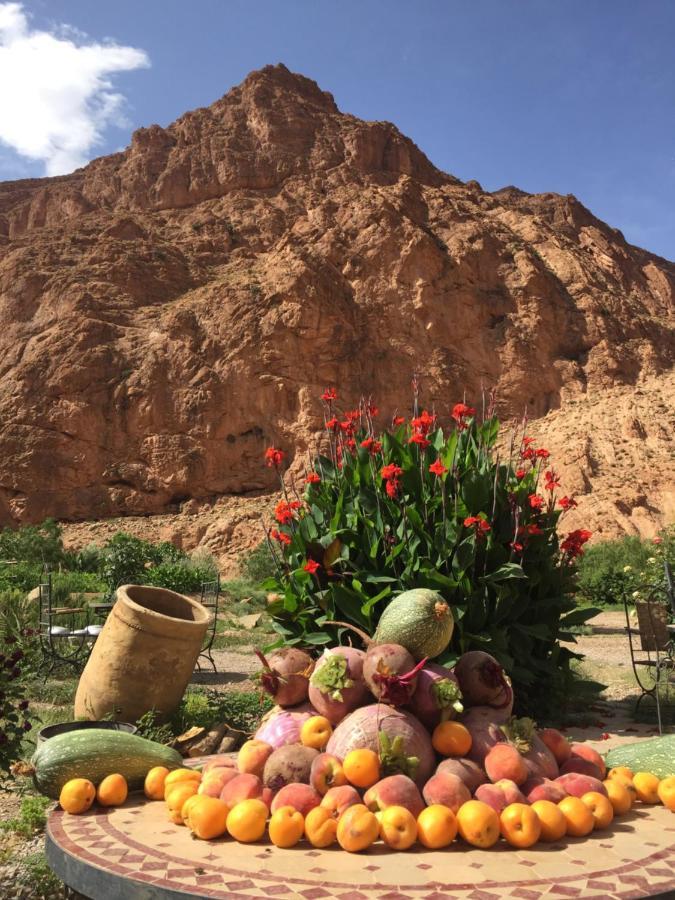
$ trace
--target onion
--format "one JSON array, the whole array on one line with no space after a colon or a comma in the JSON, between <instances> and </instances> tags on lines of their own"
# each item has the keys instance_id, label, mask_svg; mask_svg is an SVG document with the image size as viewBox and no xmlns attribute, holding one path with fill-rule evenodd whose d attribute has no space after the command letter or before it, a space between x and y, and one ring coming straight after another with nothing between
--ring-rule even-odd
<instances>
[{"instance_id":1,"label":"onion","mask_svg":"<svg viewBox=\"0 0 675 900\"><path fill-rule=\"evenodd\" d=\"M308 704L304 704L296 710L273 710L263 721L254 736L256 740L261 740L276 748L293 743L300 743L300 733L303 723L317 713Z\"/></svg>"},{"instance_id":2,"label":"onion","mask_svg":"<svg viewBox=\"0 0 675 900\"><path fill-rule=\"evenodd\" d=\"M363 678L363 665L366 653L356 648L339 646L325 651L316 664L309 683L309 700L318 713L326 717L335 726L353 710L364 703L368 695L368 690Z\"/></svg>"}]
</instances>

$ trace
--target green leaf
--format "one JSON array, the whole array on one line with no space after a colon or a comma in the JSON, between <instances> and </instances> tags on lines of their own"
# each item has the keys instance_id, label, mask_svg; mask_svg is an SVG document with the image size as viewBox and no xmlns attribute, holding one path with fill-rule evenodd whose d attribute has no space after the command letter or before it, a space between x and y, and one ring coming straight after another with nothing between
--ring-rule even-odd
<instances>
[{"instance_id":1,"label":"green leaf","mask_svg":"<svg viewBox=\"0 0 675 900\"><path fill-rule=\"evenodd\" d=\"M568 628L575 625L583 624L583 623L599 614L602 610L596 607L579 607L559 620L561 628Z\"/></svg>"},{"instance_id":2,"label":"green leaf","mask_svg":"<svg viewBox=\"0 0 675 900\"><path fill-rule=\"evenodd\" d=\"M482 581L489 583L496 583L514 579L524 579L527 577L524 572L521 565L516 563L506 563L493 572L481 578Z\"/></svg>"}]
</instances>

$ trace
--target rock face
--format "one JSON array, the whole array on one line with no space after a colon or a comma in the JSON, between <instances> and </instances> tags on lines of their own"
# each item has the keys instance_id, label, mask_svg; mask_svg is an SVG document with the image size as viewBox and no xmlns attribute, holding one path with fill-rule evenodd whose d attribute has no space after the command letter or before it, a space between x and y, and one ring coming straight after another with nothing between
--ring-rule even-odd
<instances>
[{"instance_id":1,"label":"rock face","mask_svg":"<svg viewBox=\"0 0 675 900\"><path fill-rule=\"evenodd\" d=\"M420 375L424 400L444 417L457 397L480 398L481 389L495 387L503 415L528 414L546 435L549 420L568 457L575 455L565 434L565 409L596 402L601 417L604 397L617 396L625 413L621 435L631 454L648 443L653 429L665 432L652 441L654 458L633 473L626 510L611 514L621 530L654 528L664 508L648 499L647 519L633 516L631 504L650 491L649 478L672 451L672 380L675 265L628 244L620 233L598 220L572 196L530 195L511 187L492 193L441 172L392 125L344 115L315 83L276 65L254 73L212 106L188 113L164 130L156 125L136 131L128 150L96 160L69 176L0 183L0 524L168 512L187 499L274 489L274 473L260 465L265 446L280 445L301 464L323 426L317 397L328 384L337 385L347 404L372 393L384 414L409 408L411 373ZM598 516L618 499L590 463L577 491L603 497ZM664 392L660 426L652 409L633 414L630 402L646 384ZM587 418L589 445L600 422Z\"/></svg>"}]
</instances>

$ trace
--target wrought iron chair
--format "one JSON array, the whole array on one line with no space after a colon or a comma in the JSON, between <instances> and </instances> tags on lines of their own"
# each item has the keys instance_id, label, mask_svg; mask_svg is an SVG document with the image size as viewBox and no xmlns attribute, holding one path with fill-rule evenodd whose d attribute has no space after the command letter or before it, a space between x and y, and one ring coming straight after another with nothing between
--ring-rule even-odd
<instances>
[{"instance_id":1,"label":"wrought iron chair","mask_svg":"<svg viewBox=\"0 0 675 900\"><path fill-rule=\"evenodd\" d=\"M208 609L211 613L212 617L202 648L197 661L197 668L201 672L201 666L199 660L203 658L208 661L213 669L214 673L217 672L217 667L212 655L213 644L216 636L216 632L220 599L220 577L212 581L202 583L201 588L200 601L204 607Z\"/></svg>"},{"instance_id":2,"label":"wrought iron chair","mask_svg":"<svg viewBox=\"0 0 675 900\"><path fill-rule=\"evenodd\" d=\"M667 586L653 585L643 589L646 598L635 600L637 627L632 623L627 596L623 597L632 666L641 693L636 705L636 712L644 696L649 695L655 700L659 733L662 733L661 699L660 692L661 687L665 686L665 701L668 706L669 688L675 668L673 637L669 632L670 607ZM647 675L652 683L647 680Z\"/></svg>"},{"instance_id":3,"label":"wrought iron chair","mask_svg":"<svg viewBox=\"0 0 675 900\"><path fill-rule=\"evenodd\" d=\"M39 602L39 637L43 658L42 667L45 679L60 665L70 665L78 672L82 669L103 626L89 623L90 610L85 607L59 607L54 605L52 573L46 568L37 589L37 598Z\"/></svg>"}]
</instances>

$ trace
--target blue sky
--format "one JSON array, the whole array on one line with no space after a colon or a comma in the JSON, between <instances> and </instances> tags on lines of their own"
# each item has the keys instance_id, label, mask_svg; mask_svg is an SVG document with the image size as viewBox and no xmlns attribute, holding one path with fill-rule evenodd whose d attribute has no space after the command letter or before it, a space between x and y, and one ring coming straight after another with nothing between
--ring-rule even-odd
<instances>
[{"instance_id":1,"label":"blue sky","mask_svg":"<svg viewBox=\"0 0 675 900\"><path fill-rule=\"evenodd\" d=\"M391 120L426 152L435 165L465 180L475 178L489 191L511 183L531 192L573 193L599 217L622 230L629 240L673 260L675 256L675 3L670 0L275 0L113 0L32 0L11 4L0 3L0 180L63 171L82 161L126 146L133 128L155 122L166 125L186 110L213 102L253 69L276 61L315 79L334 95L341 109L364 118ZM4 87L28 57L29 87L11 96ZM61 118L48 115L56 102ZM17 16L25 21L17 38Z\"/></svg>"}]
</instances>

